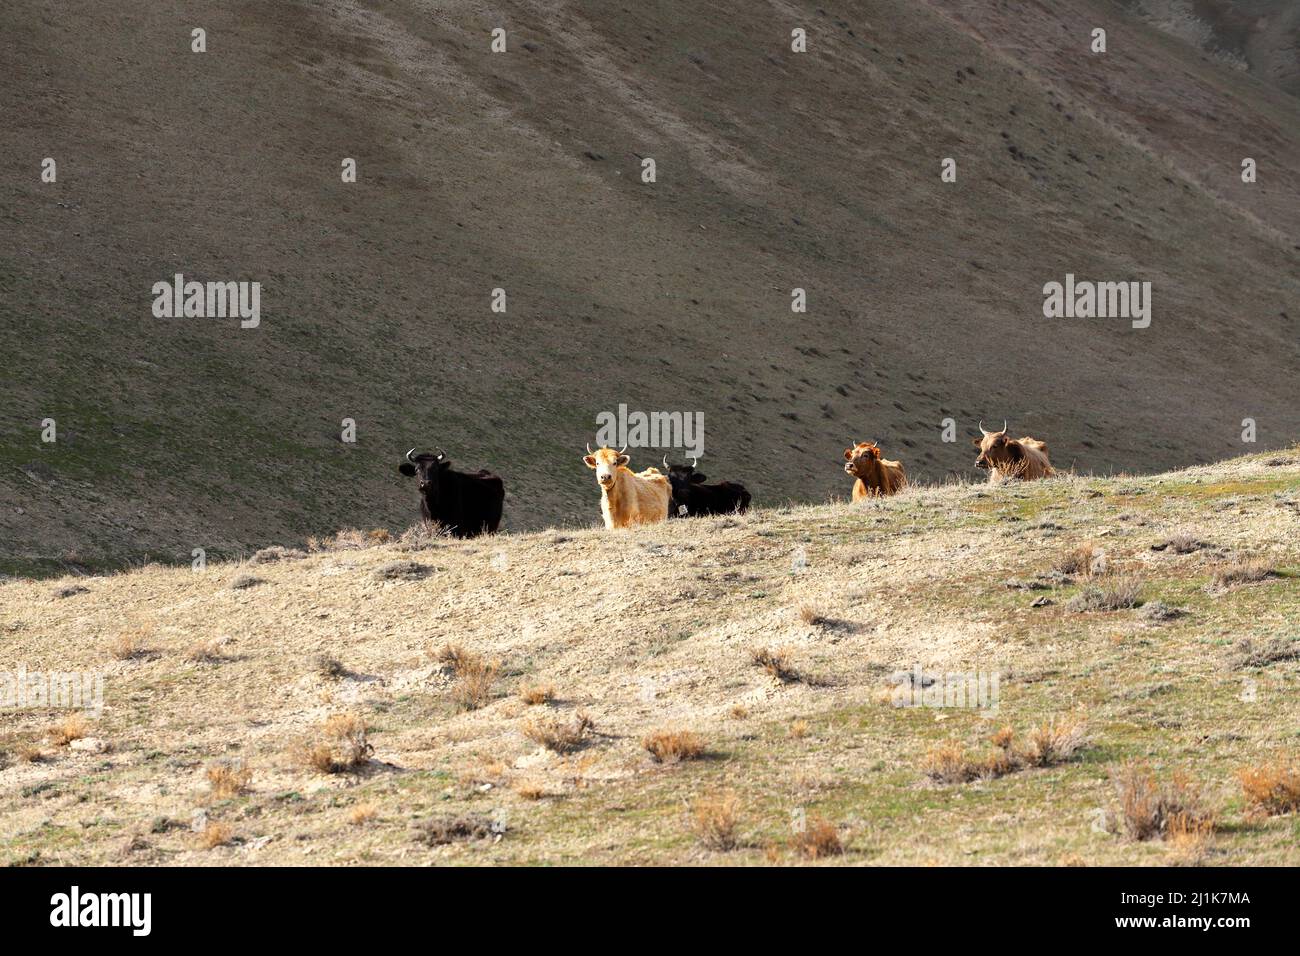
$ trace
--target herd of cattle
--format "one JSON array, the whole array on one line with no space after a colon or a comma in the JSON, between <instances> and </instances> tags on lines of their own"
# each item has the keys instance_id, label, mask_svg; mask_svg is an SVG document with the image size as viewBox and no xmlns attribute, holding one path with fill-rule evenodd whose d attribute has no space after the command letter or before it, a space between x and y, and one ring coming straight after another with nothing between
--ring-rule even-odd
<instances>
[{"instance_id":1,"label":"herd of cattle","mask_svg":"<svg viewBox=\"0 0 1300 956\"><path fill-rule=\"evenodd\" d=\"M596 472L605 527L613 529L658 522L673 518L746 512L752 497L741 483L728 481L709 483L696 464L669 465L666 455L663 460L664 472L653 466L637 473L630 470L626 448L617 452L605 446L593 452L588 445L584 463ZM422 518L454 537L467 538L498 531L503 512L504 484L499 476L485 469L472 474L453 470L444 452L417 454L413 447L398 468L403 475L419 478ZM984 429L981 421L976 466L989 472L991 481L1040 479L1053 475L1045 443L1029 437L1010 439L1006 424L996 433ZM883 458L877 442L862 442L844 450L844 471L854 479L852 501L895 494L908 484L902 462Z\"/></svg>"}]
</instances>

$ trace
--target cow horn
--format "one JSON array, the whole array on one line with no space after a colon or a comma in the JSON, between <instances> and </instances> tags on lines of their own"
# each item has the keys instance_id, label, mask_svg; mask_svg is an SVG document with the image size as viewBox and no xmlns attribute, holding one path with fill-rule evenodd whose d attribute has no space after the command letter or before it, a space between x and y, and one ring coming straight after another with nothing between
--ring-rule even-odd
<instances>
[{"instance_id":1,"label":"cow horn","mask_svg":"<svg viewBox=\"0 0 1300 956\"><path fill-rule=\"evenodd\" d=\"M591 449L590 450L590 445L588 441L586 444L587 455L592 455L593 453Z\"/></svg>"},{"instance_id":2,"label":"cow horn","mask_svg":"<svg viewBox=\"0 0 1300 956\"><path fill-rule=\"evenodd\" d=\"M1007 424L1008 426L1007 420L1004 420L1004 425L1002 431L1004 434L1007 430Z\"/></svg>"},{"instance_id":3,"label":"cow horn","mask_svg":"<svg viewBox=\"0 0 1300 956\"><path fill-rule=\"evenodd\" d=\"M445 459L445 453L443 449L439 448L436 458L440 460Z\"/></svg>"},{"instance_id":4,"label":"cow horn","mask_svg":"<svg viewBox=\"0 0 1300 956\"><path fill-rule=\"evenodd\" d=\"M697 467L698 463L698 458L694 456L693 455L692 462L692 467L693 469Z\"/></svg>"},{"instance_id":5,"label":"cow horn","mask_svg":"<svg viewBox=\"0 0 1300 956\"><path fill-rule=\"evenodd\" d=\"M663 457L663 464L665 469L669 469L669 466L666 453Z\"/></svg>"},{"instance_id":6,"label":"cow horn","mask_svg":"<svg viewBox=\"0 0 1300 956\"><path fill-rule=\"evenodd\" d=\"M979 423L979 428L982 434L986 436L992 434L983 428L982 419Z\"/></svg>"},{"instance_id":7,"label":"cow horn","mask_svg":"<svg viewBox=\"0 0 1300 956\"><path fill-rule=\"evenodd\" d=\"M620 450L619 454L620 454L621 457L625 453L628 446L625 444Z\"/></svg>"},{"instance_id":8,"label":"cow horn","mask_svg":"<svg viewBox=\"0 0 1300 956\"><path fill-rule=\"evenodd\" d=\"M405 457L409 461L414 462L416 449L412 448L408 450Z\"/></svg>"}]
</instances>

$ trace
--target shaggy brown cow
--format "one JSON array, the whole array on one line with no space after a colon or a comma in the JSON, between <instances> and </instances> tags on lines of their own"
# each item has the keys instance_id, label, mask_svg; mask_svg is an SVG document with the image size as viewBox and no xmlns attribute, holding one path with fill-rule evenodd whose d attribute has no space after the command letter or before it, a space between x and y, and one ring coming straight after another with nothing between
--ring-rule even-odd
<instances>
[{"instance_id":1,"label":"shaggy brown cow","mask_svg":"<svg viewBox=\"0 0 1300 956\"><path fill-rule=\"evenodd\" d=\"M845 472L857 479L852 488L852 501L858 501L864 498L893 495L906 486L907 481L901 461L884 460L876 442L863 442L845 450Z\"/></svg>"},{"instance_id":2,"label":"shaggy brown cow","mask_svg":"<svg viewBox=\"0 0 1300 956\"><path fill-rule=\"evenodd\" d=\"M593 453L588 445L584 463L596 471L598 483L602 490L601 508L606 527L611 529L658 522L667 520L671 493L668 478L652 467L635 474L626 467L630 459L624 450L617 452L605 446Z\"/></svg>"},{"instance_id":3,"label":"shaggy brown cow","mask_svg":"<svg viewBox=\"0 0 1300 956\"><path fill-rule=\"evenodd\" d=\"M989 470L991 482L1007 479L1032 480L1050 477L1055 473L1049 461L1046 443L1029 437L1014 439L1008 438L1006 421L1001 431L991 432L983 429L982 420L979 425L983 437L973 440L973 444L981 450L975 463L977 467Z\"/></svg>"}]
</instances>

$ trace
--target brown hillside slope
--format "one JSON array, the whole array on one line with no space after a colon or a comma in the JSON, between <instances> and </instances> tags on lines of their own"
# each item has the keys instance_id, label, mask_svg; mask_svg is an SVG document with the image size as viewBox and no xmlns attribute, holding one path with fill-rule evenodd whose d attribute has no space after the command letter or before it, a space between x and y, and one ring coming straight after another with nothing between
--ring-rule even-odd
<instances>
[{"instance_id":1,"label":"brown hillside slope","mask_svg":"<svg viewBox=\"0 0 1300 956\"><path fill-rule=\"evenodd\" d=\"M12 572L100 562L142 552L183 559L197 546L218 554L349 526L406 525L415 513L414 491L394 470L407 446L440 444L464 467L492 466L506 478L508 527L595 521L598 495L578 458L601 409L702 410L713 476L744 479L762 504L848 493L837 459L848 441L875 437L919 479L971 469L969 444L940 442L939 421L1009 420L1048 441L1057 465L1091 471L1172 467L1237 452L1241 418L1254 417L1266 447L1297 438L1297 255L1276 216L1179 170L1193 144L1137 143L1127 131L1144 97L1115 96L1098 120L1075 100L1101 84L1162 96L1189 110L1210 95L1224 131L1201 161L1237 167L1230 141L1261 158L1260 192L1284 212L1295 208L1296 181L1272 174L1300 137L1296 103L1138 22L1114 20L1112 48L1155 50L1165 68L1145 78L1130 58L1060 57L1048 75L1032 65L1038 53L983 39L944 8L900 0L869 4L508 3L500 7L408 0L167 4L17 1L0 14L0 305L4 398L0 436L0 562ZM1155 318L1147 331L1118 320L1044 320L1041 287L1067 274L1154 282ZM241 331L233 320L153 319L149 288L179 271L192 278L262 281L262 327ZM1086 42L1047 18L1043 47ZM489 54L488 32L508 28L509 53ZM975 25L1007 5L964 3ZM59 159L59 182L38 182L42 157ZM360 182L339 182L342 157L358 158ZM207 29L209 53L189 53L191 27ZM809 53L789 52L792 27L809 30ZM809 314L790 313L791 288L808 290ZM939 182L943 156L959 160L958 183ZM488 310L492 288L508 290L508 314ZM658 183L639 181L642 156L657 160ZM40 421L58 421L58 444L39 442ZM357 444L338 441L341 419L356 419Z\"/></svg>"}]
</instances>

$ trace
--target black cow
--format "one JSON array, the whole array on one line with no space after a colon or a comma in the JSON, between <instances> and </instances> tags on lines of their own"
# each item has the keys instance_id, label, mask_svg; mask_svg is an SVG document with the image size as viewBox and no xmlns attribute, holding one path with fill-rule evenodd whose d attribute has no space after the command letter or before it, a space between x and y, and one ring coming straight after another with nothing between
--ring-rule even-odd
<instances>
[{"instance_id":1,"label":"black cow","mask_svg":"<svg viewBox=\"0 0 1300 956\"><path fill-rule=\"evenodd\" d=\"M669 505L669 517L685 517L746 512L752 497L742 484L728 481L705 485L707 478L703 473L696 471L697 459L690 465L669 465L665 455L663 462L670 482L672 496Z\"/></svg>"},{"instance_id":2,"label":"black cow","mask_svg":"<svg viewBox=\"0 0 1300 956\"><path fill-rule=\"evenodd\" d=\"M454 537L467 538L497 531L502 517L504 486L500 477L486 470L471 474L453 471L449 461L441 450L435 455L425 453L419 454L412 447L399 467L399 471L410 478L418 475L423 519L438 525Z\"/></svg>"}]
</instances>

